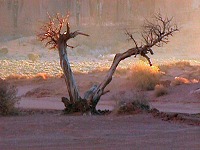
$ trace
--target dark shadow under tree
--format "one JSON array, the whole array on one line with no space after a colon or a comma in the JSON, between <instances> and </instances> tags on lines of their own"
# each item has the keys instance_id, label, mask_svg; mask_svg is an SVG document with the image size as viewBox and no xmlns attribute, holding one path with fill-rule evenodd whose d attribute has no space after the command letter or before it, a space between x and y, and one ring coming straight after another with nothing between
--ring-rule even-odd
<instances>
[{"instance_id":1,"label":"dark shadow under tree","mask_svg":"<svg viewBox=\"0 0 200 150\"><path fill-rule=\"evenodd\" d=\"M91 111L92 114L96 114L100 113L96 109L96 107L102 95L103 95L109 92L106 88L108 84L112 81L112 77L115 72L117 67L121 60L123 60L129 57L134 56L140 55L148 60L150 66L152 65L151 61L147 54L153 55L152 47L156 46L160 47L169 42L169 37L173 35L174 32L178 31L177 25L172 23L172 18L165 17L164 19L159 13L152 18L152 22L146 19L143 28L141 35L142 41L140 45L138 43L134 38L132 34L128 31L125 32L131 41L132 40L135 46L127 50L123 53L117 53L114 58L113 62L107 74L104 79L100 84L92 86L84 95L82 98L79 93L73 73L71 69L69 59L68 61L67 47L74 48L66 43L69 39L74 38L78 35L90 36L86 34L78 31L71 32L68 20L68 16L64 17L58 14L54 18L49 15L49 21L41 27L41 32L38 36L41 41L45 41L47 46L51 46L52 49L57 49L59 54L60 60L60 65L62 69L64 74L64 78L68 89L69 98L62 97L62 101L66 107L65 110L67 113L78 112L82 112ZM63 32L61 31L65 28L66 31Z\"/></svg>"}]
</instances>

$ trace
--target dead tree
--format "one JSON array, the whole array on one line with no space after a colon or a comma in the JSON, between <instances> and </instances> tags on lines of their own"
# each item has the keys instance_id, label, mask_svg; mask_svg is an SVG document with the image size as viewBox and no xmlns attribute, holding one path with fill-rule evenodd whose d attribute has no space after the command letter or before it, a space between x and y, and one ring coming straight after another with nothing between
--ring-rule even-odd
<instances>
[{"instance_id":1,"label":"dead tree","mask_svg":"<svg viewBox=\"0 0 200 150\"><path fill-rule=\"evenodd\" d=\"M57 14L58 15L54 18L49 17L49 22L42 27L41 30L42 33L38 35L38 36L41 41L47 41L45 45L51 45L51 48L57 48L59 53L60 59L60 66L62 67L66 84L68 90L69 98L62 97L62 101L66 107L65 112L75 112L79 111L81 112L90 111L94 114L99 113L96 111L96 107L102 95L103 95L109 92L106 88L108 84L112 81L112 77L120 61L132 56L140 55L147 59L151 67L152 64L150 59L147 55L149 52L152 56L154 54L152 48L154 46L163 46L163 44L167 44L169 41L169 37L173 35L174 32L178 31L177 25L172 23L172 18L169 19L168 17L164 18L159 14L155 15L152 21L146 20L143 27L143 32L141 33L142 41L140 45L138 43L130 32L126 31L126 33L130 40L132 40L135 46L129 49L123 53L119 53L115 55L113 62L107 74L104 79L101 83L90 88L84 95L84 97L81 97L78 90L70 65L66 49L68 47L72 47L67 44L68 39L76 37L78 35L90 36L79 31L71 32L68 20L68 17L63 17ZM61 30L65 27L66 31L62 32Z\"/></svg>"}]
</instances>

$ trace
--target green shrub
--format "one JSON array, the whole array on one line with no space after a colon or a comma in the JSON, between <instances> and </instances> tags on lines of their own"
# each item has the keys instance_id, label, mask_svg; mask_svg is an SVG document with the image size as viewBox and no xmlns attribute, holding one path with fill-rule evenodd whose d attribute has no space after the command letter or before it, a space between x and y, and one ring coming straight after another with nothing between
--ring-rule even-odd
<instances>
[{"instance_id":1,"label":"green shrub","mask_svg":"<svg viewBox=\"0 0 200 150\"><path fill-rule=\"evenodd\" d=\"M131 73L129 77L129 78L135 86L137 88L144 90L153 90L156 84L158 84L161 77L161 73L158 68L159 67L151 66L151 67L147 64L141 62L135 65L131 68Z\"/></svg>"},{"instance_id":2,"label":"green shrub","mask_svg":"<svg viewBox=\"0 0 200 150\"><path fill-rule=\"evenodd\" d=\"M8 83L5 81L1 79L0 80L0 115L12 115L17 113L17 108L16 110L15 105L19 100L19 97L18 99L16 95L17 93L17 89L13 86L12 86Z\"/></svg>"}]
</instances>

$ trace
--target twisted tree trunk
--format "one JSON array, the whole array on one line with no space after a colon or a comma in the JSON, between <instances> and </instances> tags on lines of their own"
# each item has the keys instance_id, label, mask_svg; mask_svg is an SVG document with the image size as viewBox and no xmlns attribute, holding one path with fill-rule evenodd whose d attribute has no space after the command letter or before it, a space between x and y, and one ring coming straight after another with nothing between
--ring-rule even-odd
<instances>
[{"instance_id":1,"label":"twisted tree trunk","mask_svg":"<svg viewBox=\"0 0 200 150\"><path fill-rule=\"evenodd\" d=\"M149 50L145 47L141 47L139 48L132 48L123 53L119 53L115 55L113 62L107 74L102 82L98 85L93 86L90 90L85 93L84 99L90 102L89 103L89 104L91 107L92 112L96 113L96 106L98 103L102 95L110 91L105 91L105 89L110 82L112 81L112 77L115 72L117 68L117 67L121 61L125 59L134 55L140 54L147 59L148 59L150 66L151 64L149 57L146 55L148 51Z\"/></svg>"},{"instance_id":2,"label":"twisted tree trunk","mask_svg":"<svg viewBox=\"0 0 200 150\"><path fill-rule=\"evenodd\" d=\"M67 97L62 97L62 101L64 104L66 108L65 110L67 113L76 112L84 112L90 109L89 108L89 107L86 101L87 100L82 99L80 96L75 79L69 62L67 52L66 50L67 46L67 40L71 38L72 37L68 36L70 38L66 38L66 36L62 36L62 34L59 38L58 43L58 49L60 60L60 65L62 69L64 74L64 78L66 83L69 96L69 100Z\"/></svg>"},{"instance_id":3,"label":"twisted tree trunk","mask_svg":"<svg viewBox=\"0 0 200 150\"><path fill-rule=\"evenodd\" d=\"M66 40L61 36L58 42L58 49L60 60L60 65L63 71L65 80L67 86L69 97L70 102L72 103L76 101L76 100L80 100L79 92L77 88L76 82L75 81L74 76L72 72L68 58L66 49L67 47Z\"/></svg>"}]
</instances>

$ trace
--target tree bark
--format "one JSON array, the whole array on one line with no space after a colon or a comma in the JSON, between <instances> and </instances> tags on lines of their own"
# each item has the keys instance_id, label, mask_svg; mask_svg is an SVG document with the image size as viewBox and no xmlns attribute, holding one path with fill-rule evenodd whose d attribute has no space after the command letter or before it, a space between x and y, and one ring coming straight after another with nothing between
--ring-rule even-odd
<instances>
[{"instance_id":1,"label":"tree bark","mask_svg":"<svg viewBox=\"0 0 200 150\"><path fill-rule=\"evenodd\" d=\"M73 102L78 101L80 100L79 92L75 81L74 76L72 72L68 58L66 48L67 48L66 39L65 41L64 37L60 37L59 41L58 48L60 60L60 65L63 71L65 80L67 87L69 95L69 99L71 103L75 103Z\"/></svg>"}]
</instances>

